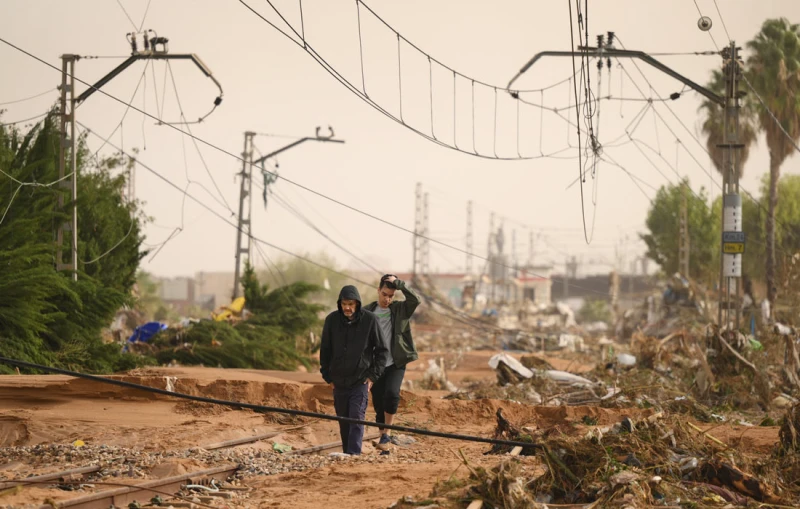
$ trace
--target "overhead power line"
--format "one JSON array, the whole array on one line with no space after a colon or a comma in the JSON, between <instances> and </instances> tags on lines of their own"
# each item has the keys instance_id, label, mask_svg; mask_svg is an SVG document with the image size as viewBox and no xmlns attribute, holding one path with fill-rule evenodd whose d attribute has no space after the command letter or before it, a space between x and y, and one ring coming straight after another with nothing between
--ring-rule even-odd
<instances>
[{"instance_id":1,"label":"overhead power line","mask_svg":"<svg viewBox=\"0 0 800 509\"><path fill-rule=\"evenodd\" d=\"M31 100L58 91L54 87L43 92L34 95L19 99L4 102L0 102L0 106L4 106L8 105L15 104Z\"/></svg>"},{"instance_id":2,"label":"overhead power line","mask_svg":"<svg viewBox=\"0 0 800 509\"><path fill-rule=\"evenodd\" d=\"M420 235L413 230L393 223L380 217L357 208L342 201L331 197L321 192L277 174L264 169L263 171L297 187L364 216L412 235L416 235L439 245L488 261L490 261L486 258L440 241ZM172 124L163 123L167 126L243 163L242 157L187 132ZM40 58L0 37L0 41L20 52L61 73L62 70ZM85 84L100 93L122 104L127 105L124 101L75 77L75 81ZM160 121L160 119L145 111L131 105L131 108L155 120ZM83 128L97 137L102 138L81 123ZM138 159L126 154L138 164L146 168ZM522 271L531 275L542 277L541 275L526 271ZM122 149L108 142L112 146L124 153ZM514 268L509 266L503 265L507 268ZM171 181L171 185L176 186ZM593 292L600 294L601 292Z\"/></svg>"},{"instance_id":3,"label":"overhead power line","mask_svg":"<svg viewBox=\"0 0 800 509\"><path fill-rule=\"evenodd\" d=\"M161 180L181 193L235 229L239 230L239 226L231 221L199 199L138 159L124 152L120 148L108 143L113 147L125 154L138 165L156 176ZM305 188L319 196L386 225L413 235L417 235L414 231L393 223L389 221L341 202L318 192ZM326 266L273 244L250 234L252 240L263 244L279 251L340 275L347 277L351 276ZM515 269L515 267L493 261L488 258L465 250L426 236L420 235L420 237L442 246L509 269ZM592 293L606 295L602 292L596 291L590 288L584 288L579 285L570 284L571 287ZM82 123L77 122L83 129L96 137L102 138ZM544 276L528 270L519 270L525 274L540 277ZM365 284L371 284L363 281L359 281Z\"/></svg>"},{"instance_id":4,"label":"overhead power line","mask_svg":"<svg viewBox=\"0 0 800 509\"><path fill-rule=\"evenodd\" d=\"M356 0L358 24L361 71L361 84L357 85L334 68L308 41L303 27L299 30L294 27L270 0L265 1L279 17L288 28L289 32L283 30L262 15L244 0L239 0L242 5L310 55L315 60L332 76L354 94L386 116L435 144L467 154L483 158L502 160L531 160L554 156L568 149L549 154L523 155L519 143L519 131L516 136L518 143L516 155L500 155L496 154L497 140L498 95L502 96L506 89L466 75L448 66L424 51L401 34L361 0ZM403 68L402 48L406 46L417 52L429 65L429 95L431 99L437 94L436 90L453 90L453 133L448 134L449 140L445 141L442 134L438 134L433 116L433 103L429 104L430 108L430 126L425 128L413 126L404 120L402 98ZM362 10L372 16L393 33L397 42L397 58L399 71L398 90L398 102L400 109L396 114L389 111L389 107L380 104L370 96L363 63L364 39L361 27L361 16ZM478 150L476 145L475 122L475 86L487 89L494 99L492 148L491 152ZM459 82L469 87L468 97L471 101L471 110L467 116L472 118L472 150L459 146L458 111ZM552 85L536 89L517 90L515 99L518 113L520 104L525 104L520 99L521 94L540 93L562 84L570 82L575 74ZM433 68L434 64L453 77L452 82L437 84L433 77ZM519 129L519 121L517 120L517 132Z\"/></svg>"}]
</instances>

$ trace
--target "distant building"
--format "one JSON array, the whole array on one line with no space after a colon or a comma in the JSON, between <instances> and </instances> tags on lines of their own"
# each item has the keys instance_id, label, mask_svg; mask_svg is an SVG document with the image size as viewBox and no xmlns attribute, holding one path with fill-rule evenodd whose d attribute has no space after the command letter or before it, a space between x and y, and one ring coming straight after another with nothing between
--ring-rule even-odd
<instances>
[{"instance_id":1,"label":"distant building","mask_svg":"<svg viewBox=\"0 0 800 509\"><path fill-rule=\"evenodd\" d=\"M157 280L159 287L159 296L163 301L177 312L182 315L188 314L189 310L195 305L195 282L192 278L182 277L174 278L158 278Z\"/></svg>"},{"instance_id":2,"label":"distant building","mask_svg":"<svg viewBox=\"0 0 800 509\"><path fill-rule=\"evenodd\" d=\"M234 272L197 272L194 279L196 288L196 302L201 305L206 309L215 309L222 305L229 304L232 300L234 281Z\"/></svg>"},{"instance_id":3,"label":"distant building","mask_svg":"<svg viewBox=\"0 0 800 509\"><path fill-rule=\"evenodd\" d=\"M535 304L547 305L551 303L552 281L549 275L550 269L543 270L540 267L541 272L546 272L546 276L538 271L532 271L521 275L514 280L517 289L517 293L514 300L518 300L529 301Z\"/></svg>"}]
</instances>

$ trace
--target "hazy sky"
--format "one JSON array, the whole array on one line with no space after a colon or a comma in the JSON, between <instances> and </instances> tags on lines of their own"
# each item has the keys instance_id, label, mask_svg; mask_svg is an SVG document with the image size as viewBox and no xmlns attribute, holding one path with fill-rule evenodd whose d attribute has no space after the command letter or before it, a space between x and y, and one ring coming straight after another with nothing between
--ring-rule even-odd
<instances>
[{"instance_id":1,"label":"hazy sky","mask_svg":"<svg viewBox=\"0 0 800 509\"><path fill-rule=\"evenodd\" d=\"M404 43L400 47L403 119L421 131L434 134L446 144L458 146L473 151L473 115L476 148L480 153L516 157L518 136L521 154L529 156L559 152L557 158L510 161L483 159L436 145L381 114L334 79L313 58L235 0L119 0L137 27L150 3L143 26L169 38L170 53L197 53L224 87L224 102L203 124L190 126L195 135L234 154L241 153L244 130L292 136L314 135L315 126L332 126L345 145L308 142L278 157L280 175L405 228L413 229L415 184L420 181L429 193L431 236L464 249L467 200L474 200L475 252L484 256L491 211L505 223L507 251L511 249L511 230L516 229L518 258L527 260L529 232L535 233L535 262L562 264L573 253L585 262L580 272L602 272L618 261L626 268L645 249L637 237L655 187L688 175L695 192L704 187L718 196L719 188L699 134L699 95L687 90L678 101L648 105L642 97L666 97L684 86L640 63L653 91L630 60L603 71L599 90L595 65L589 69L595 96L616 98L600 102L599 138L607 155L637 177L641 191L624 171L601 162L584 187L587 226L596 225L590 246L583 239L580 186L568 187L578 174L575 130L563 118L576 122L569 81L541 93L523 94L527 101L560 109L557 113L522 104L517 128L516 103L503 93L498 94L496 116L494 90L476 84L473 109L471 80L457 78L454 107L453 74ZM484 2L468 0L369 0L367 4L416 46L463 75L502 87L535 52L570 49L569 13L566 2ZM0 36L55 65L63 52L91 56L124 56L131 52L124 35L134 29L116 0L3 0L0 4ZM146 228L147 243L162 250L144 260L144 268L159 275L190 275L198 271L233 270L236 231L143 169L137 169L136 194L155 221ZM131 110L111 143L140 149L140 160L182 187L191 179L190 192L227 217L237 208L241 162L200 142L198 146L210 169L207 173L192 140ZM680 53L715 50L711 37L696 27L699 16L694 0L591 0L588 19L590 37L613 30L627 48L656 53ZM338 242L390 272L411 268L412 236L281 181L273 189ZM351 0L305 0L302 24L297 0L277 0L272 3L319 54L350 82L362 86L356 4ZM372 99L395 116L399 114L397 36L362 9L363 82ZM266 213L254 188L254 235L293 252L327 251L343 266L360 266L273 200ZM103 89L128 102L145 72L133 104L169 122L179 120L177 101L164 62L135 64ZM0 104L49 90L60 82L59 73L1 43ZM800 22L800 1L717 0L730 37L742 44L754 36L765 18L782 16ZM218 91L191 63L171 64L184 114L192 120L208 111ZM124 115L126 107L97 93L78 109L78 120L106 138ZM570 58L542 60L514 85L520 89L537 89L561 82L573 73ZM721 62L718 56L658 55L658 59L701 84ZM4 122L22 119L45 111L57 97L55 90L41 98L5 106ZM757 194L760 176L769 168L762 139L746 167L743 187ZM465 254L432 244L431 268L463 271ZM107 73L121 59L83 59L77 63L77 77L92 82ZM712 35L720 46L729 42L712 0L696 0L703 13L713 19ZM258 135L255 146L266 154L292 139ZM283 23L265 0L247 0L256 11L286 30ZM785 162L784 173L798 172L797 157ZM90 135L90 148L99 149L101 141ZM282 256L272 248L264 248L271 258ZM474 258L473 267L481 269L485 262Z\"/></svg>"}]
</instances>

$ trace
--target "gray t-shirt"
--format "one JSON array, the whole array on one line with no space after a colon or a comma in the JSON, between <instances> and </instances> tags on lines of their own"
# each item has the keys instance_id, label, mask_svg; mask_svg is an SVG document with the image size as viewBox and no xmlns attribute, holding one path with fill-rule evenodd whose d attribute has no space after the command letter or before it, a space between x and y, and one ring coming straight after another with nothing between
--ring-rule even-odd
<instances>
[{"instance_id":1,"label":"gray t-shirt","mask_svg":"<svg viewBox=\"0 0 800 509\"><path fill-rule=\"evenodd\" d=\"M373 312L377 318L379 326L385 339L389 352L386 367L393 365L394 363L391 351L392 347L393 335L391 315L391 312L389 308L382 308L378 305Z\"/></svg>"}]
</instances>

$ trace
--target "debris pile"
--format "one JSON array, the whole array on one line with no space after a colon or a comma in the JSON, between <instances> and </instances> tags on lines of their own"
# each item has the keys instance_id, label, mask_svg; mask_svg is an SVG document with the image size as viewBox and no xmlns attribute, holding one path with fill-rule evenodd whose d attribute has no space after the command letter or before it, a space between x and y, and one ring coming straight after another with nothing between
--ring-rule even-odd
<instances>
[{"instance_id":1,"label":"debris pile","mask_svg":"<svg viewBox=\"0 0 800 509\"><path fill-rule=\"evenodd\" d=\"M587 507L728 507L764 504L787 507L797 506L800 496L794 473L795 458L777 450L770 456L754 456L728 446L708 432L704 432L683 417L657 412L637 419L626 417L611 426L588 425L572 432L564 432L563 428L547 428L521 427L509 421L498 410L495 438L530 443L530 447L493 446L486 454L503 455L494 468L472 467L462 454L462 460L469 470L469 477L463 482L439 483L431 494L430 503L440 507L463 507L463 500L482 500L491 507L518 508L539 508L572 505Z\"/></svg>"}]
</instances>

